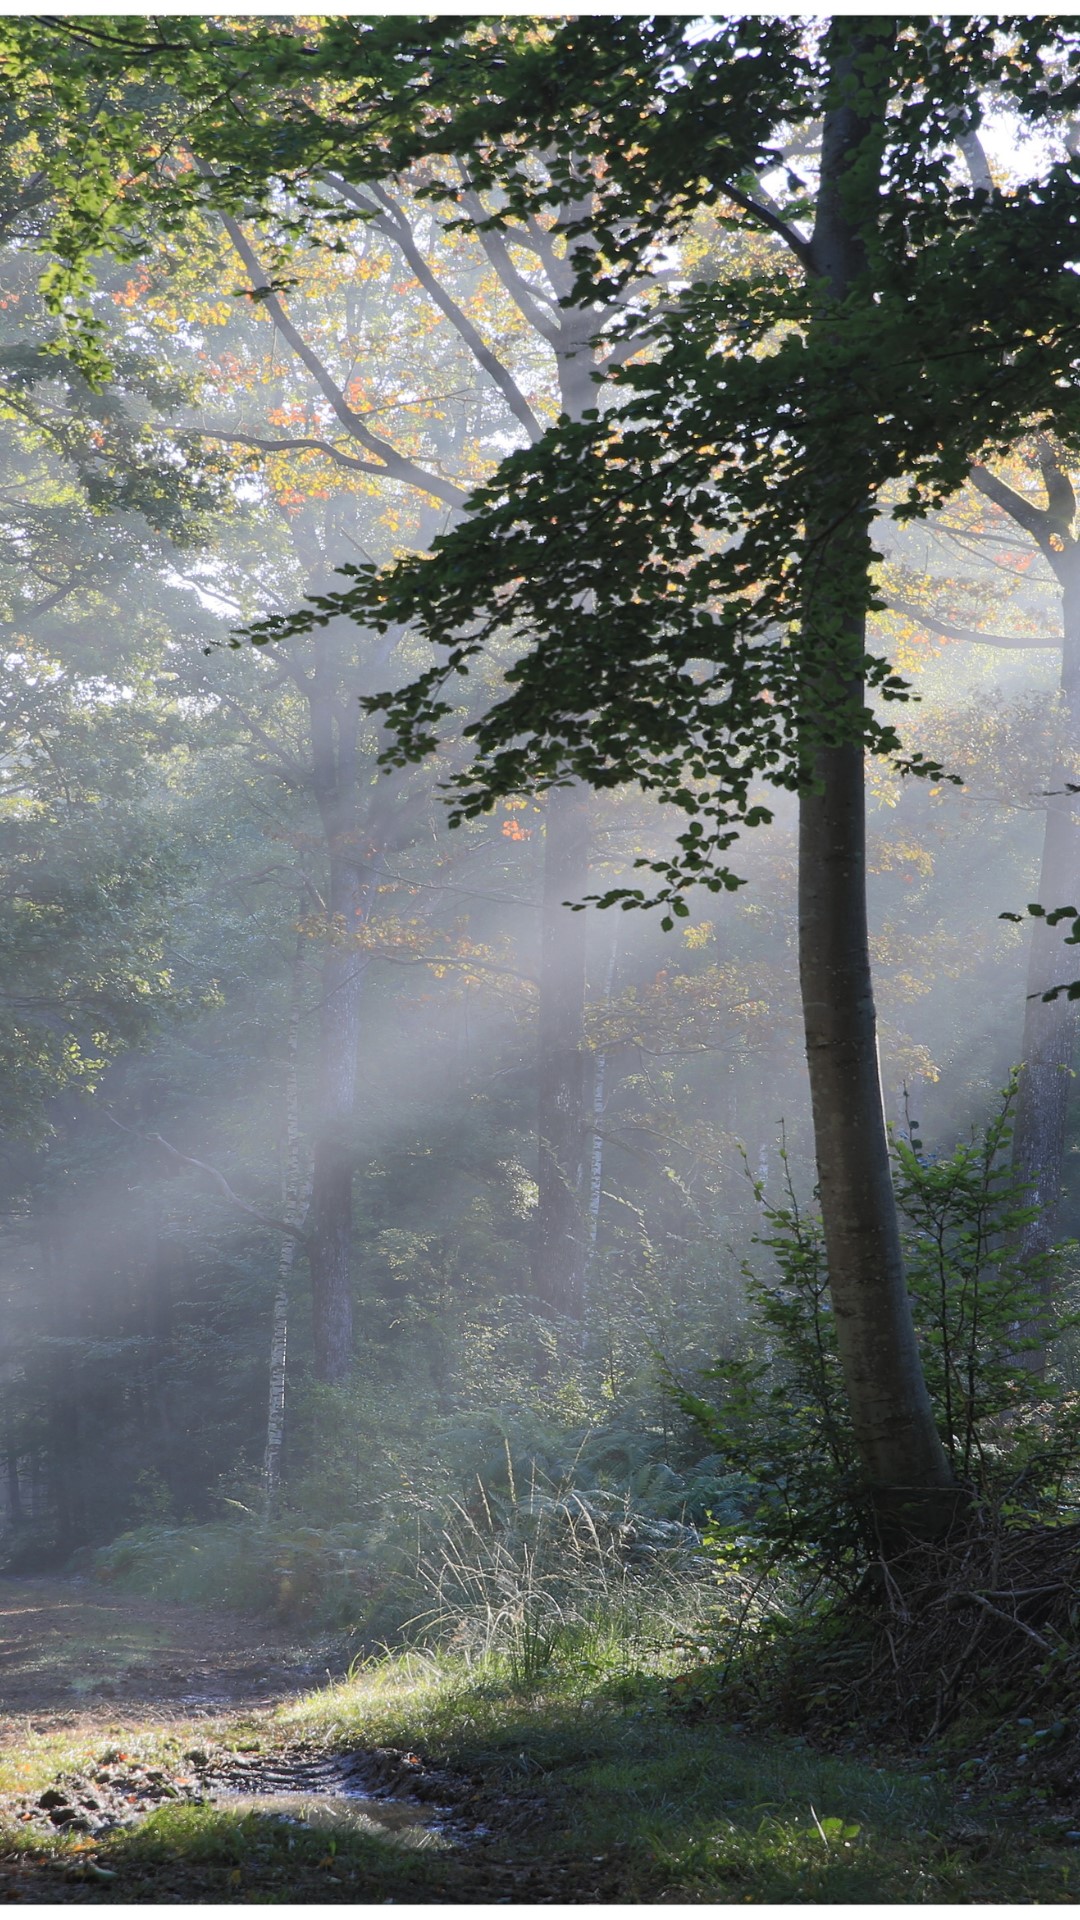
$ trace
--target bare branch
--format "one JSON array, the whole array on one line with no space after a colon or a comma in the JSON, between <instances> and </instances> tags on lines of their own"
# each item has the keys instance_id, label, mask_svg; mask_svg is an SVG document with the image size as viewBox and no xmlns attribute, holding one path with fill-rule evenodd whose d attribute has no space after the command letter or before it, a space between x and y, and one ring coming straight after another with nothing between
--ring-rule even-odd
<instances>
[{"instance_id":1,"label":"bare branch","mask_svg":"<svg viewBox=\"0 0 1080 1920\"><path fill-rule=\"evenodd\" d=\"M262 1213L237 1195L224 1175L217 1169L175 1148L159 1134L141 1134L119 1122L112 1114L106 1114L107 1118L120 1130L146 1143L159 1146L175 1161L204 1173L230 1205L264 1225L293 1238L306 1247L309 1243L309 1235L300 1227L283 1219Z\"/></svg>"},{"instance_id":2,"label":"bare branch","mask_svg":"<svg viewBox=\"0 0 1080 1920\"><path fill-rule=\"evenodd\" d=\"M350 436L383 464L374 470L455 506L464 504L467 496L462 489L423 468L397 451L392 444L370 430L348 400L321 359L309 345L289 317L238 222L230 214L222 213L221 218L234 248L252 278L252 291L270 314L275 326L311 374L324 397Z\"/></svg>"},{"instance_id":3,"label":"bare branch","mask_svg":"<svg viewBox=\"0 0 1080 1920\"><path fill-rule=\"evenodd\" d=\"M534 442L540 439L543 429L512 375L485 342L475 326L433 272L416 243L415 236L404 212L379 185L373 185L371 191L382 210L371 223L379 230L390 237L408 263L418 282L454 328L478 364L502 392L510 409ZM327 179L342 196L359 209L372 211L371 204L351 184L334 175L326 175Z\"/></svg>"}]
</instances>

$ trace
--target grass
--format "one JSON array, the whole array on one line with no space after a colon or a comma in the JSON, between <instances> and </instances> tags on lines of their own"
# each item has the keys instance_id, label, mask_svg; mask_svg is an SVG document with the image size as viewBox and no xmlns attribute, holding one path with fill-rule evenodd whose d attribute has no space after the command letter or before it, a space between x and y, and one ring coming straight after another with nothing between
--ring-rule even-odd
<instances>
[{"instance_id":1,"label":"grass","mask_svg":"<svg viewBox=\"0 0 1080 1920\"><path fill-rule=\"evenodd\" d=\"M969 1793L957 1768L882 1766L868 1752L827 1753L720 1717L724 1694L707 1713L709 1668L680 1689L671 1680L709 1644L720 1608L737 1601L695 1556L650 1539L648 1571L626 1553L622 1520L570 1489L531 1486L494 1513L485 1495L477 1510L456 1509L414 1576L416 1646L358 1659L347 1681L213 1728L213 1741L242 1751L387 1748L448 1772L461 1845L418 1844L418 1837L346 1827L327 1833L223 1805L163 1805L137 1826L96 1840L16 1831L0 1859L0 1897L24 1899L467 1903L561 1901L807 1904L1072 1903L1080 1898L1080 1855L1051 1824ZM28 1739L19 1756L2 1762L0 1789L23 1791L94 1761L93 1746ZM123 1746L135 1758L180 1770L185 1749L208 1744L207 1721L123 1729Z\"/></svg>"},{"instance_id":2,"label":"grass","mask_svg":"<svg viewBox=\"0 0 1080 1920\"><path fill-rule=\"evenodd\" d=\"M313 1742L343 1748L383 1746L416 1752L481 1784L460 1817L487 1827L494 1837L482 1846L442 1848L390 1833L307 1830L256 1814L171 1803L152 1813L140 1826L94 1842L69 1836L5 1835L5 1871L32 1877L38 1899L274 1901L456 1901L563 1899L753 1903L1074 1902L1080 1895L1080 1856L1007 1813L960 1803L946 1777L886 1769L860 1756L825 1756L796 1741L763 1738L711 1720L689 1723L672 1712L659 1674L585 1675L569 1661L529 1690L513 1684L503 1663L417 1652L371 1661L345 1683L218 1730L225 1743L248 1752ZM4 1787L33 1783L93 1760L96 1749L68 1738L4 1760ZM125 1750L147 1761L174 1763L199 1730L174 1725L125 1734Z\"/></svg>"},{"instance_id":3,"label":"grass","mask_svg":"<svg viewBox=\"0 0 1080 1920\"><path fill-rule=\"evenodd\" d=\"M67 1887L77 1886L79 1898L141 1902L181 1897L184 1901L235 1901L438 1900L441 1881L438 1849L400 1843L396 1838L357 1830L326 1831L307 1828L256 1813L235 1814L218 1807L171 1805L156 1809L136 1828L95 1843L60 1836L44 1845L21 1834L12 1841L6 1865L35 1872L41 1888L38 1898L64 1899Z\"/></svg>"},{"instance_id":4,"label":"grass","mask_svg":"<svg viewBox=\"0 0 1080 1920\"><path fill-rule=\"evenodd\" d=\"M285 1723L343 1744L361 1740L414 1747L438 1762L485 1776L491 1794L505 1797L508 1825L515 1826L514 1807L544 1797L545 1846L553 1856L611 1865L612 1899L781 1902L1072 1901L1080 1894L1080 1858L1005 1812L973 1811L958 1801L947 1778L869 1765L866 1758L826 1756L795 1740L766 1739L711 1721L689 1725L671 1715L661 1680L642 1675L586 1686L571 1672L523 1695L500 1673L415 1657L381 1662L347 1684L287 1709Z\"/></svg>"}]
</instances>

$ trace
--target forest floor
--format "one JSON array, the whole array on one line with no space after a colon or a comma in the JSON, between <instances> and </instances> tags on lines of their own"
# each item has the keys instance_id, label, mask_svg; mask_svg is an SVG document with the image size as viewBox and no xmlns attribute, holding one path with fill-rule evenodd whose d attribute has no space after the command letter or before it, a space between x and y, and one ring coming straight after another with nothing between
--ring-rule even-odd
<instances>
[{"instance_id":1,"label":"forest floor","mask_svg":"<svg viewBox=\"0 0 1080 1920\"><path fill-rule=\"evenodd\" d=\"M676 1711L670 1684L630 1670L549 1675L524 1693L495 1671L414 1657L372 1662L349 1674L345 1648L235 1615L123 1596L86 1581L0 1579L0 1898L30 1902L570 1903L767 1902L1075 1902L1080 1896L1080 1832L1066 1809L1042 1821L1006 1798L975 1797L956 1777L856 1750L830 1754Z\"/></svg>"}]
</instances>

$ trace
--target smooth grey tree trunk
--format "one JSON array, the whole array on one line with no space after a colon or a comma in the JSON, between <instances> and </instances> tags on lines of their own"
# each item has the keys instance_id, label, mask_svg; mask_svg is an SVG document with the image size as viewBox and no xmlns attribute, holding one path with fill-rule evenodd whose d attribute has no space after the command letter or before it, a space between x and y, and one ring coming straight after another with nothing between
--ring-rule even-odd
<instances>
[{"instance_id":1,"label":"smooth grey tree trunk","mask_svg":"<svg viewBox=\"0 0 1080 1920\"><path fill-rule=\"evenodd\" d=\"M802 710L807 742L799 833L799 937L800 973L820 1197L838 1349L861 1464L886 1541L899 1529L932 1536L949 1526L955 1509L952 1476L927 1393L906 1288L880 1081L867 923L864 752L860 741L868 570L871 562L869 464L873 420L860 432L858 388L849 397L824 389L818 396L820 445L809 450L821 487L808 523L801 638ZM829 32L830 77L822 144L820 184L810 263L818 306L812 326L831 340L835 305L856 297L868 265L863 236L874 215L879 182L873 159L883 143L891 21L835 17Z\"/></svg>"}]
</instances>

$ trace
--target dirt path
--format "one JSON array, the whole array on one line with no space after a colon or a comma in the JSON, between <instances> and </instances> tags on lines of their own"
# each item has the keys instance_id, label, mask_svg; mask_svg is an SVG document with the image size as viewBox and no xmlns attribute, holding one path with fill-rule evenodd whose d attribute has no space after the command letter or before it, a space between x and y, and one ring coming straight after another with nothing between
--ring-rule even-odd
<instances>
[{"instance_id":1,"label":"dirt path","mask_svg":"<svg viewBox=\"0 0 1080 1920\"><path fill-rule=\"evenodd\" d=\"M300 1643L297 1635L235 1614L117 1595L88 1580L0 1578L0 1741L5 1745L26 1732L87 1731L120 1721L210 1718L240 1707L265 1708L341 1674L345 1665L340 1649Z\"/></svg>"},{"instance_id":2,"label":"dirt path","mask_svg":"<svg viewBox=\"0 0 1080 1920\"><path fill-rule=\"evenodd\" d=\"M610 1900L609 1869L597 1862L539 1858L518 1829L543 1819L543 1801L527 1791L509 1799L476 1776L454 1776L407 1754L380 1748L336 1758L300 1737L283 1746L270 1717L275 1705L344 1675L348 1659L340 1644L301 1643L298 1634L241 1616L114 1594L86 1579L0 1578L0 1746L15 1782L25 1771L20 1754L47 1747L52 1781L0 1792L0 1822L14 1833L9 1846L0 1831L0 1902L221 1903L286 1899L302 1903L551 1903ZM323 1791L321 1767L363 1775L363 1792L382 1804L360 1812L357 1830L323 1832L319 1817L298 1827L227 1812L218 1790L270 1793ZM167 1802L208 1797L221 1809L216 1828L141 1837L145 1817ZM362 1829L371 1823L384 1840L392 1829L401 1843L374 1855ZM160 1736L175 1729L175 1757L160 1758ZM514 1836L508 1857L499 1854L499 1829ZM427 1846L429 1822L438 1813L438 1837Z\"/></svg>"}]
</instances>

